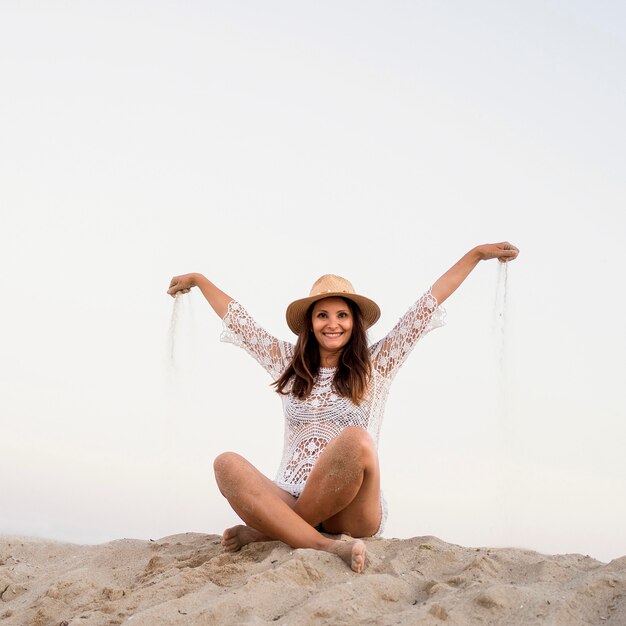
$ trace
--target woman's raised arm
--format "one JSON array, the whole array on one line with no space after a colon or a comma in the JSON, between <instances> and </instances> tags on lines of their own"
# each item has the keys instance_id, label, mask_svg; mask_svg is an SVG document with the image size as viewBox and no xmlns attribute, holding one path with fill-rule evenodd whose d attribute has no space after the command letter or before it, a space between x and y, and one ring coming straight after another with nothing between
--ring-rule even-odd
<instances>
[{"instance_id":1,"label":"woman's raised arm","mask_svg":"<svg viewBox=\"0 0 626 626\"><path fill-rule=\"evenodd\" d=\"M513 260L518 256L519 250L514 246L507 242L503 242L496 244L486 244L475 247L466 254L434 283L432 287L431 292L439 304L443 303L462 283L481 260L487 260L496 258L501 262L505 262Z\"/></svg>"},{"instance_id":2,"label":"woman's raised arm","mask_svg":"<svg viewBox=\"0 0 626 626\"><path fill-rule=\"evenodd\" d=\"M178 293L188 293L192 287L198 287L210 305L219 317L223 319L228 311L228 305L233 299L223 292L200 273L191 273L172 278L169 289L167 291L173 298Z\"/></svg>"}]
</instances>

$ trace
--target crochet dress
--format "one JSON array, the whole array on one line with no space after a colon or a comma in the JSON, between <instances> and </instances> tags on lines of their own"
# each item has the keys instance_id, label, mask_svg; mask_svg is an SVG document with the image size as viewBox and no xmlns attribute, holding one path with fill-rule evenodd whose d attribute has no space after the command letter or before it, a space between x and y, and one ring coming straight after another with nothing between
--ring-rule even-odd
<instances>
[{"instance_id":1,"label":"crochet dress","mask_svg":"<svg viewBox=\"0 0 626 626\"><path fill-rule=\"evenodd\" d=\"M349 399L336 394L332 384L336 368L320 368L311 394L303 401L292 394L281 395L285 421L283 454L275 481L278 486L297 497L301 494L311 470L326 445L348 426L359 426L371 435L377 447L385 405L391 383L397 372L418 340L433 329L445 324L445 312L429 290L415 302L386 336L369 347L372 365L372 376L366 396L358 407ZM261 364L275 381L293 359L294 345L277 339L259 326L241 304L233 300L229 303L220 340L242 347ZM387 506L381 494L381 526L377 534L381 533L386 520Z\"/></svg>"}]
</instances>

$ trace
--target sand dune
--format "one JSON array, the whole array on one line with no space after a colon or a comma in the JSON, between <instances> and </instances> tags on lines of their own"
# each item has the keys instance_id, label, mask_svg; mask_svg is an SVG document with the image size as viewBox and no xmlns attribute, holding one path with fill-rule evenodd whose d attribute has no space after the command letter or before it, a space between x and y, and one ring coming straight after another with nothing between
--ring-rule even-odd
<instances>
[{"instance_id":1,"label":"sand dune","mask_svg":"<svg viewBox=\"0 0 626 626\"><path fill-rule=\"evenodd\" d=\"M20 537L5 537L0 540L0 625L112 625L123 624L150 626L173 624L333 624L541 624L626 624L626 556L606 564L578 554L550 556L519 549L464 548L430 537L367 540L368 564L364 574L354 574L336 556L311 550L294 550L278 542L253 544L234 555L222 553L218 536L189 533L167 537L156 541L120 540L97 546L84 546Z\"/></svg>"}]
</instances>

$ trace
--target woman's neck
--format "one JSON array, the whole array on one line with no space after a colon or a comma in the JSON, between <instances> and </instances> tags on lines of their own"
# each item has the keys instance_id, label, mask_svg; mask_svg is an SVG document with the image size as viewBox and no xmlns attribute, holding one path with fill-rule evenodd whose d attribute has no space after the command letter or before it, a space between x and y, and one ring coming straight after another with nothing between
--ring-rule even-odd
<instances>
[{"instance_id":1,"label":"woman's neck","mask_svg":"<svg viewBox=\"0 0 626 626\"><path fill-rule=\"evenodd\" d=\"M334 368L338 366L340 355L341 357L341 351L336 352L320 351L320 367L329 368Z\"/></svg>"}]
</instances>

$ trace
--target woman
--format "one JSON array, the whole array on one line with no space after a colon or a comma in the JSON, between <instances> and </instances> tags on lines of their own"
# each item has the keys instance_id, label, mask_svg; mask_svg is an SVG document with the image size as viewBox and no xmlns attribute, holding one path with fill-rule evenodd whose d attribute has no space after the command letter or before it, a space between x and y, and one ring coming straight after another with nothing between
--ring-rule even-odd
<instances>
[{"instance_id":1,"label":"woman","mask_svg":"<svg viewBox=\"0 0 626 626\"><path fill-rule=\"evenodd\" d=\"M226 529L221 542L227 551L235 551L254 541L280 540L295 548L313 548L337 554L357 573L365 567L365 545L359 538L380 534L385 520L385 503L381 495L377 445L384 406L391 381L417 341L430 330L443 324L444 312L440 305L455 291L481 260L511 261L517 257L518 249L507 242L477 246L465 255L415 303L386 337L368 348L365 333L381 314L375 302L356 293L348 281L332 274L321 277L314 285L309 296L291 303L287 310L287 323L298 337L296 345L278 340L258 326L243 307L198 273L174 277L167 292L173 296L197 286L224 323L223 339L245 348L270 373L283 402L285 417L285 447L276 482L268 479L244 458L230 451L217 456L214 466L218 487L245 524ZM351 535L351 540L335 540L321 533Z\"/></svg>"}]
</instances>

